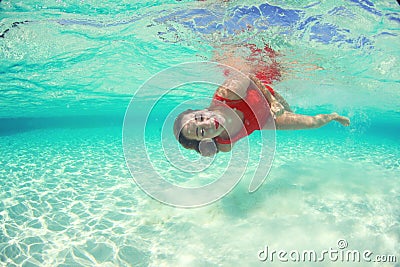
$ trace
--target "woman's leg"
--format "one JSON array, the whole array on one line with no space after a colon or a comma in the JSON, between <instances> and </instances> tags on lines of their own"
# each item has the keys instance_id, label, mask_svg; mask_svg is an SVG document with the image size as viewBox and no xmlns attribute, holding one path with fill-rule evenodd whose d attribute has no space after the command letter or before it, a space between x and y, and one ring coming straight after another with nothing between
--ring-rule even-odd
<instances>
[{"instance_id":1,"label":"woman's leg","mask_svg":"<svg viewBox=\"0 0 400 267\"><path fill-rule=\"evenodd\" d=\"M296 114L289 112L285 112L281 116L277 117L275 121L276 129L281 130L291 130L310 129L317 128L321 127L334 120L340 123L344 126L349 126L350 121L347 117L341 116L336 113L328 114L320 114L315 116L311 116Z\"/></svg>"}]
</instances>

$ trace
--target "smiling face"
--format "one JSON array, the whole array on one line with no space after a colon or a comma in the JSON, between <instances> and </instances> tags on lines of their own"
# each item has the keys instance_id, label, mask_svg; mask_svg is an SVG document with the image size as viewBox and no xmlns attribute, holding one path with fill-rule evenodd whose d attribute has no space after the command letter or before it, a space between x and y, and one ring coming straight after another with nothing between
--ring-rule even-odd
<instances>
[{"instance_id":1,"label":"smiling face","mask_svg":"<svg viewBox=\"0 0 400 267\"><path fill-rule=\"evenodd\" d=\"M217 113L205 109L203 110L197 110L189 112L184 113L181 119L181 126L182 124L181 132L186 138L200 141L206 139L214 138L220 135L225 129L220 125L225 122L223 117Z\"/></svg>"}]
</instances>

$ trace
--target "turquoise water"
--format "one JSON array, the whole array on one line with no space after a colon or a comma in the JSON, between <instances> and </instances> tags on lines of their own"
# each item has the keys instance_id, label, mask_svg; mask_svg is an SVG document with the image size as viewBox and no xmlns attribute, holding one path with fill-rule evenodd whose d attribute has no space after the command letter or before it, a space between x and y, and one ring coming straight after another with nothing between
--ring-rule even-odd
<instances>
[{"instance_id":1,"label":"turquoise water","mask_svg":"<svg viewBox=\"0 0 400 267\"><path fill-rule=\"evenodd\" d=\"M397 263L387 263L383 266L398 266L400 259L400 173L399 168L400 96L399 5L394 1L339 1L329 3L314 1L270 1L268 6L262 1L201 2L185 1L112 2L84 1L4 1L0 2L0 61L0 110L0 264L7 266L254 266L261 265L284 266L337 266L343 262L304 263L260 262L257 253L267 245L276 250L323 250L336 247L338 239L347 239L349 249L370 250L376 255L397 255ZM260 189L252 194L248 194L249 177L245 176L235 189L222 199L205 207L193 209L179 209L162 204L147 196L134 182L125 163L122 142L122 127L125 111L134 93L151 76L175 64L212 59L213 51L222 51L225 44L268 44L278 51L284 74L281 81L274 84L274 88L283 95L298 113L312 114L336 111L351 118L352 124L347 129L335 123L313 131L283 131L276 133L276 153L269 176ZM214 89L208 86L174 91L167 100L165 110L194 97L211 96ZM152 105L164 89L160 88L151 91L141 100L144 105ZM158 168L159 143L149 140L149 149L154 165ZM156 134L160 132L160 123L152 120L146 127ZM382 266L378 263L347 263L346 266ZM193 177L193 181L214 179L200 174ZM165 142L175 142L172 133ZM147 159L136 158L138 166Z\"/></svg>"}]
</instances>

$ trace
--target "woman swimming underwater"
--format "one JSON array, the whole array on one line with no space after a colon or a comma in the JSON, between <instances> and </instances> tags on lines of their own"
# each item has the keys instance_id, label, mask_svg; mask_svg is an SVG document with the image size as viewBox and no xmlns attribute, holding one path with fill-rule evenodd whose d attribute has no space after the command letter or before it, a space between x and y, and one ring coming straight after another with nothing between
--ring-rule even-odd
<instances>
[{"instance_id":1,"label":"woman swimming underwater","mask_svg":"<svg viewBox=\"0 0 400 267\"><path fill-rule=\"evenodd\" d=\"M231 150L234 143L244 137L249 135L256 130L274 130L273 124L277 130L293 130L318 128L332 121L336 121L345 126L349 126L350 121L347 117L341 116L336 113L310 116L293 113L288 104L283 97L269 86L273 80L279 80L280 76L279 64L275 60L276 52L266 46L262 49L257 48L253 45L246 46L251 52L247 60L239 59L232 54L224 58L230 58L223 63L240 70L241 75L231 74L225 69L226 80L216 91L209 107L201 110L188 110L180 114L176 119L174 125L174 134L176 138L183 147L194 150L204 156L211 156L220 151L227 152Z\"/></svg>"}]
</instances>

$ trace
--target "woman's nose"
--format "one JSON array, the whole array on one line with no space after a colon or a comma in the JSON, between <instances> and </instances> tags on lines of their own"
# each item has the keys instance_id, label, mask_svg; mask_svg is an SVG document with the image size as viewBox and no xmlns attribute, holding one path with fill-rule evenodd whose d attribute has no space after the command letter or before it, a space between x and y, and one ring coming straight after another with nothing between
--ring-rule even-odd
<instances>
[{"instance_id":1,"label":"woman's nose","mask_svg":"<svg viewBox=\"0 0 400 267\"><path fill-rule=\"evenodd\" d=\"M200 122L202 123L203 123L203 124L208 122L210 120L207 118L202 118L204 119Z\"/></svg>"},{"instance_id":2,"label":"woman's nose","mask_svg":"<svg viewBox=\"0 0 400 267\"><path fill-rule=\"evenodd\" d=\"M201 123L200 121L200 126L207 126L207 128L210 124L210 119L204 119Z\"/></svg>"}]
</instances>

